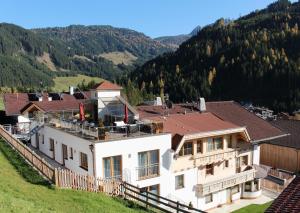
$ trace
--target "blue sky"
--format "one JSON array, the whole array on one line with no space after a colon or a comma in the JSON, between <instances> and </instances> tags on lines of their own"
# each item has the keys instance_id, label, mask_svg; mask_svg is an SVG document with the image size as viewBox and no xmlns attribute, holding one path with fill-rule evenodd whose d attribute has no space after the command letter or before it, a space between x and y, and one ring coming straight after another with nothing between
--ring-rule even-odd
<instances>
[{"instance_id":1,"label":"blue sky","mask_svg":"<svg viewBox=\"0 0 300 213\"><path fill-rule=\"evenodd\" d=\"M62 26L66 26L72 24L95 25L113 25L111 26L130 28L142 32L149 36L154 37L169 35L175 35L188 33L197 25L203 26L209 24L222 17L227 18L235 19L257 9L262 9L275 0L109 0L105 1L101 0L8 0L1 0L0 9L0 22L4 22L13 23L28 28Z\"/></svg>"}]
</instances>

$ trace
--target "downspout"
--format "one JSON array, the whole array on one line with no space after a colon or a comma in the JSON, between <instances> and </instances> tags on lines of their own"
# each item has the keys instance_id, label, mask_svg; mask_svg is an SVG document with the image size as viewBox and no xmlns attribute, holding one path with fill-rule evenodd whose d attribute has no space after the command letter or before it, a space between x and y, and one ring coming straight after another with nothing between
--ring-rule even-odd
<instances>
[{"instance_id":1,"label":"downspout","mask_svg":"<svg viewBox=\"0 0 300 213\"><path fill-rule=\"evenodd\" d=\"M96 177L96 173L95 162L95 148L94 144L90 144L89 147L92 153L92 157L93 167L93 176Z\"/></svg>"}]
</instances>

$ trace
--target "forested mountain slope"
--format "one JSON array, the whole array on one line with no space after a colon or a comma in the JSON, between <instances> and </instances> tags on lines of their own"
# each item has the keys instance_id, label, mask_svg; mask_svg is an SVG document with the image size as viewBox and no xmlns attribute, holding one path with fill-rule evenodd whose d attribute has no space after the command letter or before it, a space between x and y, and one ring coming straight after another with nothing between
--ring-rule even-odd
<instances>
[{"instance_id":1,"label":"forested mountain slope","mask_svg":"<svg viewBox=\"0 0 300 213\"><path fill-rule=\"evenodd\" d=\"M0 28L0 86L27 87L39 87L41 80L44 86L53 86L53 76L60 76L73 75L79 73L92 76L96 76L110 80L114 79L122 73L126 71L134 69L134 67L162 53L173 50L170 46L157 42L141 33L127 29L116 28L109 26L86 26L74 25L67 27L28 30L12 24L1 23Z\"/></svg>"},{"instance_id":2,"label":"forested mountain slope","mask_svg":"<svg viewBox=\"0 0 300 213\"><path fill-rule=\"evenodd\" d=\"M300 107L300 33L298 27L300 23L300 2L291 4L288 0L282 0L270 5L265 9L254 12L229 23L222 19L211 25L204 28L195 36L183 43L176 52L164 54L146 63L131 74L131 82L137 82L139 86L148 92L159 93L163 87L165 92L170 94L170 99L176 102L187 101L195 101L199 96L203 96L210 100L223 100L250 101L254 103L271 107L276 110L285 110L292 111Z\"/></svg>"}]
</instances>

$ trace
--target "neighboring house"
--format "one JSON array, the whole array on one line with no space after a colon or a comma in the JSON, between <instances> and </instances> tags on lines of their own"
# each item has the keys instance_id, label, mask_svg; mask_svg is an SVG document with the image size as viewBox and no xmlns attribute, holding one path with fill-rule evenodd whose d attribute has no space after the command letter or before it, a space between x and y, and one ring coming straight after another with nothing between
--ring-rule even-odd
<instances>
[{"instance_id":1,"label":"neighboring house","mask_svg":"<svg viewBox=\"0 0 300 213\"><path fill-rule=\"evenodd\" d=\"M255 198L261 195L260 180L255 177L255 170L253 166L253 150L249 135L245 127L239 126L223 120L209 112L193 112L184 114L171 114L168 116L162 116L143 118L155 122L161 122L163 125L163 131L172 133L172 148L174 155L171 167L172 177L169 183L171 189L170 192L173 198L190 203L195 207L204 210L216 207L223 204L230 203L241 198Z\"/></svg>"},{"instance_id":2,"label":"neighboring house","mask_svg":"<svg viewBox=\"0 0 300 213\"><path fill-rule=\"evenodd\" d=\"M300 197L300 177L298 176L289 184L287 188L285 188L283 192L273 201L271 205L265 212L268 213L296 213L300 212L300 201L299 203Z\"/></svg>"},{"instance_id":3,"label":"neighboring house","mask_svg":"<svg viewBox=\"0 0 300 213\"><path fill-rule=\"evenodd\" d=\"M286 170L297 173L300 171L300 121L296 120L279 119L270 123L279 128L284 132L289 135L286 137L276 139L263 143L260 150L261 154L261 164L267 165L272 167Z\"/></svg>"}]
</instances>

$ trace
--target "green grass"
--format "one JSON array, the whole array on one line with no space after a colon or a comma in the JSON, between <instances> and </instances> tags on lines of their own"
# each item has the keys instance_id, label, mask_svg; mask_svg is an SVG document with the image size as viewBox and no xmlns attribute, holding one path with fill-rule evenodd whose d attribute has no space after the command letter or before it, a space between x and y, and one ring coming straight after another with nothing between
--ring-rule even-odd
<instances>
[{"instance_id":1,"label":"green grass","mask_svg":"<svg viewBox=\"0 0 300 213\"><path fill-rule=\"evenodd\" d=\"M55 77L54 79L55 85L53 89L54 91L59 92L63 91L67 91L69 90L69 86L76 86L84 80L85 80L85 83L87 83L93 80L97 83L99 83L104 80L98 77L93 77L82 75L76 75L78 76L60 77Z\"/></svg>"},{"instance_id":2,"label":"green grass","mask_svg":"<svg viewBox=\"0 0 300 213\"><path fill-rule=\"evenodd\" d=\"M256 204L252 204L240 209L233 212L234 213L262 213L270 206L272 202L267 202L269 203L261 204L262 205Z\"/></svg>"},{"instance_id":3,"label":"green grass","mask_svg":"<svg viewBox=\"0 0 300 213\"><path fill-rule=\"evenodd\" d=\"M103 194L60 189L55 188L45 180L33 169L13 150L4 142L0 138L0 208L0 212L69 212L73 213L78 212L134 212L145 212L143 208L134 203L117 198L112 198Z\"/></svg>"},{"instance_id":4,"label":"green grass","mask_svg":"<svg viewBox=\"0 0 300 213\"><path fill-rule=\"evenodd\" d=\"M4 105L3 98L0 93L0 111L3 110L4 110Z\"/></svg>"}]
</instances>

